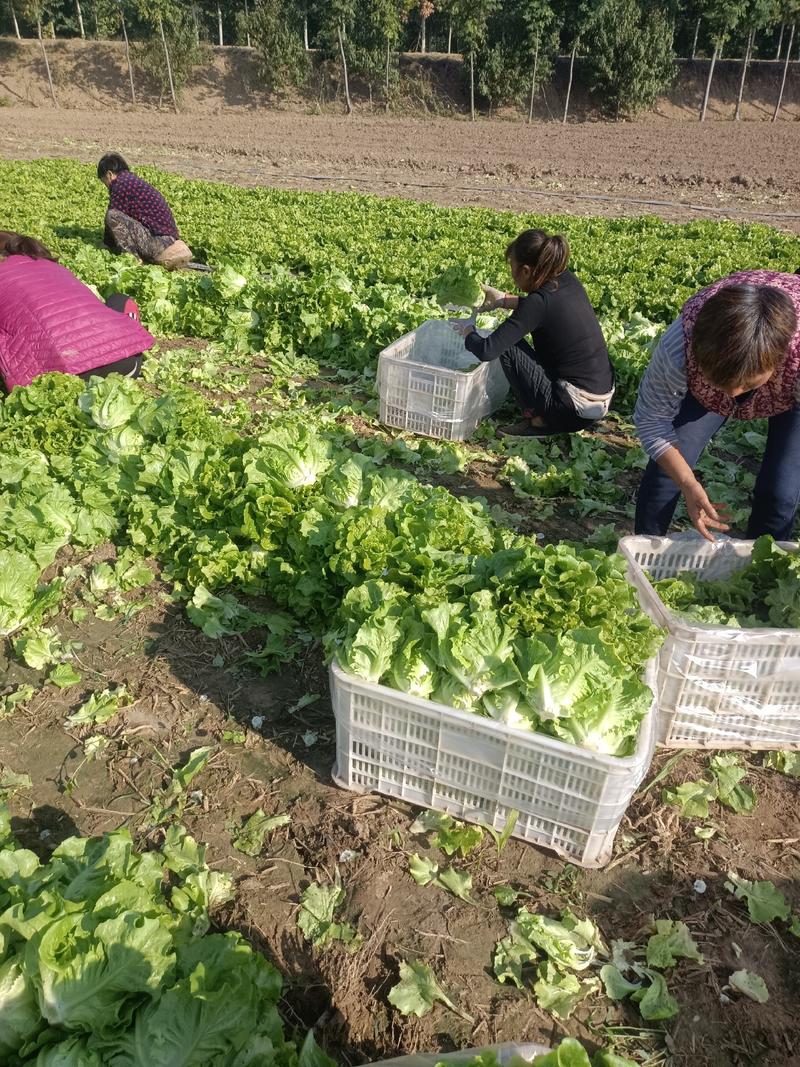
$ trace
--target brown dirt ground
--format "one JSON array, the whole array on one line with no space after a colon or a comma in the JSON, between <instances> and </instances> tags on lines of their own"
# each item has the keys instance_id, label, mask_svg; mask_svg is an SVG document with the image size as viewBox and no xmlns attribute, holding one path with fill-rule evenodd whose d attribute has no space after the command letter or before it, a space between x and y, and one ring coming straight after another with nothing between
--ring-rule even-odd
<instances>
[{"instance_id":1,"label":"brown dirt ground","mask_svg":"<svg viewBox=\"0 0 800 1067\"><path fill-rule=\"evenodd\" d=\"M800 233L800 171L797 166L798 126L790 123L690 126L647 119L635 123L535 124L531 126L499 120L470 124L458 119L313 116L283 112L205 116L202 123L187 122L185 115L131 113L110 132L107 116L89 111L65 111L12 107L0 111L0 155L9 158L68 157L94 163L104 149L115 148L140 165L146 163L172 169L188 177L298 190L354 190L462 206L481 205L511 210L613 216L652 214L675 221L704 218L767 222Z\"/></svg>"},{"instance_id":2,"label":"brown dirt ground","mask_svg":"<svg viewBox=\"0 0 800 1067\"><path fill-rule=\"evenodd\" d=\"M197 745L216 745L215 757L194 783L183 821L207 845L212 866L233 873L238 898L214 917L221 928L239 928L287 976L281 1009L289 1026L315 1026L324 1045L343 1063L357 1064L416 1050L446 1050L504 1040L554 1042L567 1032L592 1043L625 1026L627 1053L654 1067L800 1067L800 1028L795 1011L800 984L799 943L781 928L754 926L723 886L727 871L776 882L796 910L800 908L799 781L763 768L759 754L747 755L748 779L759 799L753 815L736 815L715 804L703 824L716 826L716 836L704 843L693 834L697 825L662 803L661 787L708 776L706 756L685 752L660 781L655 779L673 753L661 752L620 827L612 861L603 871L582 871L530 845L512 839L499 857L488 838L467 860L455 863L472 874L474 904L463 903L433 887L416 887L407 872L409 854L426 851L424 840L409 833L416 812L404 803L344 792L331 783L335 732L320 648L315 646L287 669L264 680L243 664L242 656L262 635L208 640L158 594L167 591L158 580L145 592L150 604L129 620L71 622L69 600L53 623L64 638L83 642L75 662L84 679L66 692L45 686L28 706L0 724L0 766L30 774L35 786L12 797L13 827L25 845L45 853L70 833L96 833L127 823L141 844L159 844L160 831L148 829L145 810L174 767ZM507 916L490 892L498 884L512 884L531 908L555 916L566 904L594 917L607 941L620 938L644 943L652 918L682 919L689 925L706 959L706 966L683 960L668 977L681 1014L668 1024L642 1024L635 1009L594 997L563 1025L537 1009L533 996L496 983L491 972L494 944L506 934ZM359 927L366 943L352 955L339 945L314 952L295 925L300 891L312 880L331 882L339 871L348 894L342 917ZM496 467L482 461L456 476L434 479L470 496L478 493L524 517L524 528L544 529L546 536L585 536L591 524L570 515L567 501L545 525L537 519L537 502L516 499L496 478ZM403 1019L385 1000L401 959L427 960L456 1004L475 1017L474 1027L440 1006L422 1019ZM93 690L123 682L136 701L100 729L112 742L100 760L85 762L81 742L98 728L73 728L64 719ZM231 833L256 809L291 815L291 823L268 840L262 855L253 860L232 849ZM742 967L762 975L771 993L768 1006L719 999L730 973ZM8 686L43 680L6 650L0 652L0 676ZM114 554L108 546L77 561L86 566ZM301 710L290 710L308 692L320 698ZM224 740L223 731L244 734L243 740ZM708 884L704 894L692 888L699 877Z\"/></svg>"},{"instance_id":3,"label":"brown dirt ground","mask_svg":"<svg viewBox=\"0 0 800 1067\"><path fill-rule=\"evenodd\" d=\"M798 76L794 69L787 82L786 109L778 122L759 121L771 116L778 65L759 62L751 73L744 122L730 122L740 66L732 61L719 66L708 121L701 126L696 120L704 64L684 64L674 92L651 114L630 123L546 121L560 112L561 71L531 126L512 111L471 124L465 116L388 115L363 103L348 118L334 102L323 107L317 98L266 98L255 91L253 59L246 49L217 49L184 93L181 115L157 109L158 97L145 94L141 110L126 105L127 77L118 45L74 41L50 43L61 109L50 106L34 43L2 40L0 47L0 155L9 158L68 157L94 163L103 150L118 149L138 164L151 163L197 178L306 190L349 189L455 205L482 205L512 210L615 216L654 214L677 221L705 218L762 221L800 233L800 171L796 163L800 142ZM453 104L454 58L404 56L412 84L432 79ZM576 90L576 116L593 116Z\"/></svg>"}]
</instances>

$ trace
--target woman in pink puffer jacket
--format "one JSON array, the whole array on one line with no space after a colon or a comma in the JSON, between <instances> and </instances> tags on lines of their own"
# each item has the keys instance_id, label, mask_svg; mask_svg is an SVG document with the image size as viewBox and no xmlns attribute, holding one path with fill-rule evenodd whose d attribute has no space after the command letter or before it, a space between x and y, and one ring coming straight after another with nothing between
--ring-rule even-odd
<instances>
[{"instance_id":1,"label":"woman in pink puffer jacket","mask_svg":"<svg viewBox=\"0 0 800 1067\"><path fill-rule=\"evenodd\" d=\"M139 323L137 304L125 297L114 294L105 305L67 269L59 264L39 240L0 230L0 378L7 389L28 384L40 374L58 372L88 378L93 375L105 376L113 372L135 377L140 371L143 352L153 347L154 339Z\"/></svg>"}]
</instances>

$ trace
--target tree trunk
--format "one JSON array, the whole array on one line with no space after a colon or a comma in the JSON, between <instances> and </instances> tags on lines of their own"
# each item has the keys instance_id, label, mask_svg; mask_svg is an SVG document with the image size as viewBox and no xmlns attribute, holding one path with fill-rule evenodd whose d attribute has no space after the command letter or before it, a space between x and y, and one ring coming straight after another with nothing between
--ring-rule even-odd
<instances>
[{"instance_id":1,"label":"tree trunk","mask_svg":"<svg viewBox=\"0 0 800 1067\"><path fill-rule=\"evenodd\" d=\"M782 22L780 25L780 30L779 37L776 54L776 61L780 59L782 48L784 34L785 24Z\"/></svg>"},{"instance_id":2,"label":"tree trunk","mask_svg":"<svg viewBox=\"0 0 800 1067\"><path fill-rule=\"evenodd\" d=\"M308 24L308 20L307 16L304 16L303 24L304 42L305 51L309 51Z\"/></svg>"},{"instance_id":3,"label":"tree trunk","mask_svg":"<svg viewBox=\"0 0 800 1067\"><path fill-rule=\"evenodd\" d=\"M426 28L427 16L421 16L420 39L420 50L423 54L427 51L426 42Z\"/></svg>"},{"instance_id":4,"label":"tree trunk","mask_svg":"<svg viewBox=\"0 0 800 1067\"><path fill-rule=\"evenodd\" d=\"M390 39L387 36L386 47L386 57L385 80L385 89L387 100L387 110L388 108L388 99L390 87L390 69L391 47Z\"/></svg>"},{"instance_id":5,"label":"tree trunk","mask_svg":"<svg viewBox=\"0 0 800 1067\"><path fill-rule=\"evenodd\" d=\"M470 49L470 109L471 121L475 122L475 105L474 82L474 49Z\"/></svg>"},{"instance_id":6,"label":"tree trunk","mask_svg":"<svg viewBox=\"0 0 800 1067\"><path fill-rule=\"evenodd\" d=\"M49 61L42 33L41 16L37 4L37 33L44 60L49 87L54 108L58 108L58 104L55 93Z\"/></svg>"},{"instance_id":7,"label":"tree trunk","mask_svg":"<svg viewBox=\"0 0 800 1067\"><path fill-rule=\"evenodd\" d=\"M200 31L196 4L192 3L191 7L191 11L194 27L196 43L199 48L200 42Z\"/></svg>"},{"instance_id":8,"label":"tree trunk","mask_svg":"<svg viewBox=\"0 0 800 1067\"><path fill-rule=\"evenodd\" d=\"M120 4L119 12L124 40L127 65L128 69L132 103L135 107L136 102L133 70L130 53L129 41L122 7Z\"/></svg>"},{"instance_id":9,"label":"tree trunk","mask_svg":"<svg viewBox=\"0 0 800 1067\"><path fill-rule=\"evenodd\" d=\"M562 124L566 124L568 115L569 103L573 78L574 63L579 42L576 38L571 54L568 81Z\"/></svg>"},{"instance_id":10,"label":"tree trunk","mask_svg":"<svg viewBox=\"0 0 800 1067\"><path fill-rule=\"evenodd\" d=\"M178 113L178 106L172 71L172 67L169 50L163 25L162 17L159 14L158 23L164 51L170 89L174 110Z\"/></svg>"},{"instance_id":11,"label":"tree trunk","mask_svg":"<svg viewBox=\"0 0 800 1067\"><path fill-rule=\"evenodd\" d=\"M692 48L691 59L695 61L696 55L697 45L700 25L702 20L699 17L696 21L693 43Z\"/></svg>"},{"instance_id":12,"label":"tree trunk","mask_svg":"<svg viewBox=\"0 0 800 1067\"><path fill-rule=\"evenodd\" d=\"M783 70L782 78L778 97L772 117L772 122L776 121L779 112L782 104L782 100L787 76L795 30L795 25L792 23L790 34Z\"/></svg>"},{"instance_id":13,"label":"tree trunk","mask_svg":"<svg viewBox=\"0 0 800 1067\"><path fill-rule=\"evenodd\" d=\"M710 65L709 72L699 119L700 122L705 121L714 69L718 54L719 46L715 40L715 46Z\"/></svg>"},{"instance_id":14,"label":"tree trunk","mask_svg":"<svg viewBox=\"0 0 800 1067\"><path fill-rule=\"evenodd\" d=\"M532 124L535 93L537 69L538 63L539 40L537 36L535 47L533 64L531 82L531 88L528 120L528 124Z\"/></svg>"},{"instance_id":15,"label":"tree trunk","mask_svg":"<svg viewBox=\"0 0 800 1067\"><path fill-rule=\"evenodd\" d=\"M452 17L450 17L448 27L448 36L447 51L448 55L452 54L452 47L453 25Z\"/></svg>"},{"instance_id":16,"label":"tree trunk","mask_svg":"<svg viewBox=\"0 0 800 1067\"><path fill-rule=\"evenodd\" d=\"M740 118L740 114L747 69L750 59L752 49L752 45L755 31L752 27L749 32L745 56L743 63L734 118L737 122Z\"/></svg>"},{"instance_id":17,"label":"tree trunk","mask_svg":"<svg viewBox=\"0 0 800 1067\"><path fill-rule=\"evenodd\" d=\"M81 7L80 0L76 0L76 10L79 28L80 35L82 39L85 39L85 32L82 13Z\"/></svg>"},{"instance_id":18,"label":"tree trunk","mask_svg":"<svg viewBox=\"0 0 800 1067\"><path fill-rule=\"evenodd\" d=\"M9 0L9 4L14 28L16 37L18 40L21 39L21 36L18 22L13 2L13 0Z\"/></svg>"},{"instance_id":19,"label":"tree trunk","mask_svg":"<svg viewBox=\"0 0 800 1067\"><path fill-rule=\"evenodd\" d=\"M221 5L217 2L217 11L218 33L219 46L224 47L223 30L223 23Z\"/></svg>"},{"instance_id":20,"label":"tree trunk","mask_svg":"<svg viewBox=\"0 0 800 1067\"><path fill-rule=\"evenodd\" d=\"M245 4L246 30L246 44L249 49L251 46L250 25L249 20L249 5L248 0L245 0Z\"/></svg>"},{"instance_id":21,"label":"tree trunk","mask_svg":"<svg viewBox=\"0 0 800 1067\"><path fill-rule=\"evenodd\" d=\"M352 113L352 104L349 91L349 83L348 72L344 42L343 28L339 23L337 30L340 48L346 104L348 114Z\"/></svg>"}]
</instances>

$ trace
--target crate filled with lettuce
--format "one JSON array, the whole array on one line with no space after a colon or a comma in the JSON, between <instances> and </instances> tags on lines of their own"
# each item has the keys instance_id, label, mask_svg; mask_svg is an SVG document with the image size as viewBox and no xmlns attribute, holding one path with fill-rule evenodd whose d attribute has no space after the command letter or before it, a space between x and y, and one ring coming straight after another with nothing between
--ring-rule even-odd
<instances>
[{"instance_id":1,"label":"crate filled with lettuce","mask_svg":"<svg viewBox=\"0 0 800 1067\"><path fill-rule=\"evenodd\" d=\"M620 542L620 550L629 562L629 575L649 616L669 632L659 659L659 741L671 747L722 749L800 749L800 551L795 543L778 543L766 535L753 542L722 538L710 543L694 532L667 537L627 537Z\"/></svg>"},{"instance_id":2,"label":"crate filled with lettuce","mask_svg":"<svg viewBox=\"0 0 800 1067\"><path fill-rule=\"evenodd\" d=\"M502 831L511 822L514 836L549 848L584 867L602 866L610 858L614 837L634 792L649 767L654 747L653 659L663 634L641 611L621 557L565 544L540 547L530 539L517 537L511 547L465 561L452 572L444 569L424 591L412 595L390 581L369 581L348 591L327 642L337 734L336 781L346 788L384 793Z\"/></svg>"}]
</instances>

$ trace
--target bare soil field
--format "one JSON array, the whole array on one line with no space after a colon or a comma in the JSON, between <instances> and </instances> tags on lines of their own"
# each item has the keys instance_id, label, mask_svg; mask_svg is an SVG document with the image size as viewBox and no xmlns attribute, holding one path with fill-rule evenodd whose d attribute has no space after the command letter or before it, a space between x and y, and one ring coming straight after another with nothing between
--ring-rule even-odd
<instances>
[{"instance_id":1,"label":"bare soil field","mask_svg":"<svg viewBox=\"0 0 800 1067\"><path fill-rule=\"evenodd\" d=\"M527 123L498 119L471 123L463 119L312 115L280 111L235 111L199 116L153 112L106 113L11 106L0 111L0 155L6 158L68 157L94 163L104 150L121 150L133 165L154 164L195 178L303 190L348 189L456 205L480 205L512 210L614 216L653 214L676 221L704 218L762 221L800 233L800 128L795 122L726 124L669 122L653 117L630 123Z\"/></svg>"}]
</instances>

